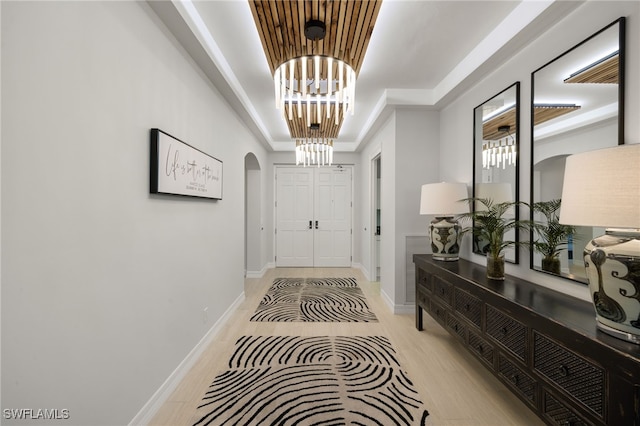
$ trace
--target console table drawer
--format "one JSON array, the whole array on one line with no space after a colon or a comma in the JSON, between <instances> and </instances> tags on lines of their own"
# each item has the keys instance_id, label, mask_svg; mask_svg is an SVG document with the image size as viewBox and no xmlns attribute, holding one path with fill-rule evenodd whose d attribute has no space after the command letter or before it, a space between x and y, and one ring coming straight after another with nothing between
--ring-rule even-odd
<instances>
[{"instance_id":1,"label":"console table drawer","mask_svg":"<svg viewBox=\"0 0 640 426\"><path fill-rule=\"evenodd\" d=\"M501 354L498 354L498 372L510 385L516 389L518 393L524 397L531 405L536 406L536 396L537 384L535 380L521 369Z\"/></svg>"},{"instance_id":2,"label":"console table drawer","mask_svg":"<svg viewBox=\"0 0 640 426\"><path fill-rule=\"evenodd\" d=\"M455 310L464 316L479 328L481 328L481 323L482 317L481 313L482 307L482 301L475 297L465 291L455 288Z\"/></svg>"},{"instance_id":3,"label":"console table drawer","mask_svg":"<svg viewBox=\"0 0 640 426\"><path fill-rule=\"evenodd\" d=\"M418 304L419 304L423 307L428 310L427 305L428 307L429 301L429 295L423 287L419 286L417 288L416 297Z\"/></svg>"},{"instance_id":4,"label":"console table drawer","mask_svg":"<svg viewBox=\"0 0 640 426\"><path fill-rule=\"evenodd\" d=\"M542 408L543 416L553 424L572 426L590 426L593 424L587 421L570 409L547 392L543 390L543 404Z\"/></svg>"},{"instance_id":5,"label":"console table drawer","mask_svg":"<svg viewBox=\"0 0 640 426\"><path fill-rule=\"evenodd\" d=\"M493 369L494 353L493 346L477 334L471 330L469 330L468 337L468 348L474 353L481 359L486 362L491 369Z\"/></svg>"},{"instance_id":6,"label":"console table drawer","mask_svg":"<svg viewBox=\"0 0 640 426\"><path fill-rule=\"evenodd\" d=\"M431 300L429 304L429 311L432 317L438 321L438 322L444 326L446 326L447 310L441 305L434 300Z\"/></svg>"},{"instance_id":7,"label":"console table drawer","mask_svg":"<svg viewBox=\"0 0 640 426\"><path fill-rule=\"evenodd\" d=\"M486 305L486 332L509 350L522 361L525 362L526 346L526 340L527 328L521 323L489 305Z\"/></svg>"},{"instance_id":8,"label":"console table drawer","mask_svg":"<svg viewBox=\"0 0 640 426\"><path fill-rule=\"evenodd\" d=\"M433 290L432 279L431 280L432 275L420 268L417 269L416 284L419 286L424 286L427 290L431 291Z\"/></svg>"},{"instance_id":9,"label":"console table drawer","mask_svg":"<svg viewBox=\"0 0 640 426\"><path fill-rule=\"evenodd\" d=\"M436 297L443 301L446 305L451 306L451 300L453 285L443 280L438 277L434 277L434 293Z\"/></svg>"},{"instance_id":10,"label":"console table drawer","mask_svg":"<svg viewBox=\"0 0 640 426\"><path fill-rule=\"evenodd\" d=\"M462 322L457 318L453 315L448 315L446 321L447 327L453 334L458 336L465 342L465 334L466 328Z\"/></svg>"},{"instance_id":11,"label":"console table drawer","mask_svg":"<svg viewBox=\"0 0 640 426\"><path fill-rule=\"evenodd\" d=\"M603 369L598 366L566 349L553 341L534 331L534 369L549 379L601 417L604 417L605 381L605 374Z\"/></svg>"}]
</instances>

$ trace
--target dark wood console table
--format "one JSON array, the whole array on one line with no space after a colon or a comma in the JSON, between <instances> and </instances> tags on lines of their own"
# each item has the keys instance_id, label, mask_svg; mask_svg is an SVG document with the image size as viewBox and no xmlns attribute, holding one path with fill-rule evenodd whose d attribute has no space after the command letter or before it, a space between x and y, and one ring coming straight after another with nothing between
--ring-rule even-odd
<instances>
[{"instance_id":1,"label":"dark wood console table","mask_svg":"<svg viewBox=\"0 0 640 426\"><path fill-rule=\"evenodd\" d=\"M635 345L604 334L596 329L594 310L592 304L508 275L504 282L486 279L486 267L464 260L453 262L434 261L430 255L413 255L416 271L416 328L422 330L423 309L457 339L515 394L548 424L575 425L640 425L640 345Z\"/></svg>"}]
</instances>

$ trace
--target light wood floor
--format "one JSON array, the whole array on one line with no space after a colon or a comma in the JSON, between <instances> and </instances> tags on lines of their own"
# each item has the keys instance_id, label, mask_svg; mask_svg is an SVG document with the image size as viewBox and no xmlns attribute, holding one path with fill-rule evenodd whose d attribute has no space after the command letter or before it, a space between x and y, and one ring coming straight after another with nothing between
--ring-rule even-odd
<instances>
[{"instance_id":1,"label":"light wood floor","mask_svg":"<svg viewBox=\"0 0 640 426\"><path fill-rule=\"evenodd\" d=\"M542 421L519 400L428 315L424 314L424 331L416 331L414 315L393 315L380 297L379 284L366 281L359 270L346 268L278 268L269 270L262 279L247 279L245 283L245 300L207 349L199 360L152 420L151 425L192 425L197 419L196 408L216 374L224 370L234 344L239 336L249 335L382 335L389 338L397 352L400 363L418 390L425 406L430 414L426 423L433 425L542 425ZM372 309L378 318L379 323L274 323L250 322L249 319L274 279L280 277L356 277Z\"/></svg>"}]
</instances>

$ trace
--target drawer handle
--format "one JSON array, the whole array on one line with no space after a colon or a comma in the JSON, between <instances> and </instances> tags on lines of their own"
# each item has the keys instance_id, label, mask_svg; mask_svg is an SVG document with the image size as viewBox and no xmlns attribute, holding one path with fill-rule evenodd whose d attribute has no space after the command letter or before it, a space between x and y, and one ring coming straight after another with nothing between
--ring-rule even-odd
<instances>
[{"instance_id":1,"label":"drawer handle","mask_svg":"<svg viewBox=\"0 0 640 426\"><path fill-rule=\"evenodd\" d=\"M441 287L440 292L443 296L445 294L445 290L446 289L442 288Z\"/></svg>"},{"instance_id":2,"label":"drawer handle","mask_svg":"<svg viewBox=\"0 0 640 426\"><path fill-rule=\"evenodd\" d=\"M513 374L510 379L513 384L517 386L519 381L519 377L517 374Z\"/></svg>"},{"instance_id":3,"label":"drawer handle","mask_svg":"<svg viewBox=\"0 0 640 426\"><path fill-rule=\"evenodd\" d=\"M501 330L501 331L503 335L503 336L507 336L507 335L509 331L507 327L503 327Z\"/></svg>"},{"instance_id":4,"label":"drawer handle","mask_svg":"<svg viewBox=\"0 0 640 426\"><path fill-rule=\"evenodd\" d=\"M484 348L482 344L479 344L477 347L478 350L480 354L483 354L484 352Z\"/></svg>"},{"instance_id":5,"label":"drawer handle","mask_svg":"<svg viewBox=\"0 0 640 426\"><path fill-rule=\"evenodd\" d=\"M568 377L570 373L568 367L564 365L561 365L558 370L561 376L564 377Z\"/></svg>"},{"instance_id":6,"label":"drawer handle","mask_svg":"<svg viewBox=\"0 0 640 426\"><path fill-rule=\"evenodd\" d=\"M470 310L470 304L466 304L465 306L465 310L468 311Z\"/></svg>"},{"instance_id":7,"label":"drawer handle","mask_svg":"<svg viewBox=\"0 0 640 426\"><path fill-rule=\"evenodd\" d=\"M458 324L455 324L454 327L454 328L457 333L458 329Z\"/></svg>"}]
</instances>

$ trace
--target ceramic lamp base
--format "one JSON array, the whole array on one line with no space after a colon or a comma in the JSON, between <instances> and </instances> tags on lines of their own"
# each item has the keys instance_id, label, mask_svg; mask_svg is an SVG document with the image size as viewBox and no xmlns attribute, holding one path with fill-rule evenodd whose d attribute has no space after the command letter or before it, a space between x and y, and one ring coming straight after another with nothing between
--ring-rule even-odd
<instances>
[{"instance_id":1,"label":"ceramic lamp base","mask_svg":"<svg viewBox=\"0 0 640 426\"><path fill-rule=\"evenodd\" d=\"M585 248L584 257L590 292L595 306L597 325L600 330L614 336L640 345L640 230L614 229L608 229L605 235L593 239Z\"/></svg>"},{"instance_id":2,"label":"ceramic lamp base","mask_svg":"<svg viewBox=\"0 0 640 426\"><path fill-rule=\"evenodd\" d=\"M437 217L430 223L429 232L431 242L431 246L434 260L447 261L457 261L459 258L459 236L460 228L458 222L451 217Z\"/></svg>"},{"instance_id":3,"label":"ceramic lamp base","mask_svg":"<svg viewBox=\"0 0 640 426\"><path fill-rule=\"evenodd\" d=\"M598 329L608 334L618 338L624 340L640 345L640 335L636 334L629 333L606 325L598 321L596 324Z\"/></svg>"}]
</instances>

